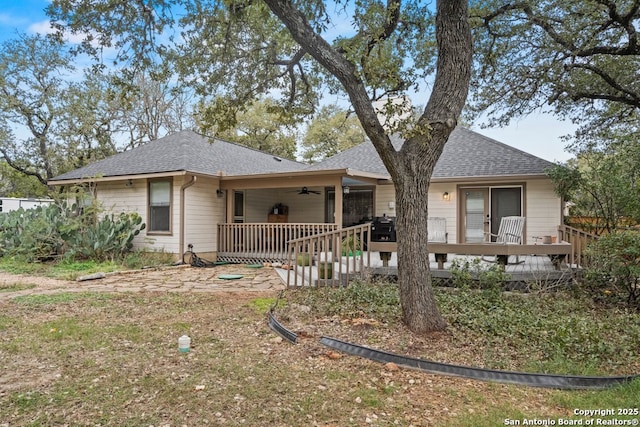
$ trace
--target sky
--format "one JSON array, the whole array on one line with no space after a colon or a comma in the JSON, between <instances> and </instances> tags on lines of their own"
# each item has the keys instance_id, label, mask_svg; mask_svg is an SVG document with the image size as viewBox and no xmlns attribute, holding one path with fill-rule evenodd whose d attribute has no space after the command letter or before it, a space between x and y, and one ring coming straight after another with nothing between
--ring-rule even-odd
<instances>
[{"instance_id":1,"label":"sky","mask_svg":"<svg viewBox=\"0 0 640 427\"><path fill-rule=\"evenodd\" d=\"M574 156L564 150L566 143L561 140L562 136L572 133L576 127L572 123L559 121L552 116L540 114L513 121L508 127L483 129L476 125L471 128L484 135L534 155L553 162L564 162ZM0 0L0 42L17 37L17 33L33 34L37 32L45 33L49 27L48 21L44 11L45 7L49 4L49 0Z\"/></svg>"}]
</instances>

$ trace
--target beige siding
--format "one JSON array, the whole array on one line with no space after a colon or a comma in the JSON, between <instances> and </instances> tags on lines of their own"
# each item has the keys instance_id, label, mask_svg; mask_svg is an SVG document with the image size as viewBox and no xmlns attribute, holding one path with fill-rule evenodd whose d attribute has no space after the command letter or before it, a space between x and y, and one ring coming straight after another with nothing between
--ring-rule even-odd
<instances>
[{"instance_id":1,"label":"beige siding","mask_svg":"<svg viewBox=\"0 0 640 427\"><path fill-rule=\"evenodd\" d=\"M526 239L528 243L534 243L533 236L557 235L556 227L562 223L561 208L561 200L555 193L551 182L547 180L531 180L524 183L525 193ZM430 217L445 217L447 225L448 240L451 244L457 242L457 219L458 215L457 208L458 204L457 191L458 186L482 186L475 183L433 183L430 188L428 203ZM395 201L395 193L392 185L379 185L376 189L376 217L385 214L389 216L395 216L395 209L389 209L389 201ZM443 195L447 191L451 200L444 200Z\"/></svg>"},{"instance_id":2,"label":"beige siding","mask_svg":"<svg viewBox=\"0 0 640 427\"><path fill-rule=\"evenodd\" d=\"M210 253L215 251L216 245L216 224L224 221L225 212L224 205L224 198L216 198L217 182L213 179L199 178L194 185L185 190L185 234L184 249L179 247L180 233L180 208L181 186L186 182L185 177L173 177L171 214L172 228L170 235L150 234L146 230L134 239L134 247L138 249L154 249L176 254L183 254L188 243L192 243L197 253ZM97 189L97 197L107 211L116 213L136 211L142 216L143 222L147 223L148 180L134 180L132 186L126 186L124 181L100 183Z\"/></svg>"},{"instance_id":3,"label":"beige siding","mask_svg":"<svg viewBox=\"0 0 640 427\"><path fill-rule=\"evenodd\" d=\"M271 189L257 189L253 190L245 190L245 222L250 223L263 223L267 221L270 208L277 203L285 203L281 201L279 190Z\"/></svg>"},{"instance_id":4,"label":"beige siding","mask_svg":"<svg viewBox=\"0 0 640 427\"><path fill-rule=\"evenodd\" d=\"M131 186L126 186L125 181L107 182L98 184L96 193L99 201L108 212L120 213L123 212L137 212L143 217L143 221L146 222L146 214L147 186L146 181L141 180L139 181L134 181Z\"/></svg>"},{"instance_id":5,"label":"beige siding","mask_svg":"<svg viewBox=\"0 0 640 427\"><path fill-rule=\"evenodd\" d=\"M553 236L557 236L557 226L562 224L562 217L561 200L554 191L552 183L546 180L536 180L527 182L526 193L526 237L527 243L535 243L533 236L543 236L548 235Z\"/></svg>"},{"instance_id":6,"label":"beige siding","mask_svg":"<svg viewBox=\"0 0 640 427\"><path fill-rule=\"evenodd\" d=\"M106 182L98 184L96 193L97 198L107 212L119 213L124 212L137 212L142 218L143 223L147 223L147 180L135 180L131 186L127 186L125 181ZM137 249L149 249L153 246L157 250L154 243L146 239L146 229L134 238L134 247Z\"/></svg>"},{"instance_id":7,"label":"beige siding","mask_svg":"<svg viewBox=\"0 0 640 427\"><path fill-rule=\"evenodd\" d=\"M390 207L390 203L395 204L395 192L393 184L386 184L384 185L379 185L376 187L374 199L375 203L375 209L374 216L379 217L386 215L386 216L395 217L396 213L395 206Z\"/></svg>"},{"instance_id":8,"label":"beige siding","mask_svg":"<svg viewBox=\"0 0 640 427\"><path fill-rule=\"evenodd\" d=\"M447 234L448 232L447 241L450 243L455 243L457 238L456 232L457 216L457 205L456 188L455 184L437 183L433 183L430 188L428 201L429 205L429 217L444 217L446 220ZM448 200L443 200L443 192L448 192L450 199Z\"/></svg>"},{"instance_id":9,"label":"beige siding","mask_svg":"<svg viewBox=\"0 0 640 427\"><path fill-rule=\"evenodd\" d=\"M186 251L186 246L190 243L194 245L194 251L200 254L207 254L215 252L217 247L217 223L224 223L225 215L225 197L216 197L216 190L218 186L217 180L204 178L198 178L195 184L185 190L185 236L184 243L185 247L183 251ZM179 212L179 206L175 207Z\"/></svg>"},{"instance_id":10,"label":"beige siding","mask_svg":"<svg viewBox=\"0 0 640 427\"><path fill-rule=\"evenodd\" d=\"M294 223L325 223L325 217L324 211L325 201L325 192L323 187L309 187L309 190L321 192L318 194L313 194L299 195L296 191L283 189L280 194L284 204L289 205L289 222Z\"/></svg>"},{"instance_id":11,"label":"beige siding","mask_svg":"<svg viewBox=\"0 0 640 427\"><path fill-rule=\"evenodd\" d=\"M300 189L267 189L245 190L245 222L252 223L256 223L267 222L269 211L276 203L281 203L289 207L289 212L288 223L324 223L324 210L325 196L324 189L320 187L309 187L309 190L318 191L322 194L312 194L304 195L296 194Z\"/></svg>"},{"instance_id":12,"label":"beige siding","mask_svg":"<svg viewBox=\"0 0 640 427\"><path fill-rule=\"evenodd\" d=\"M455 194L456 188L455 184L431 184L428 200L429 217L442 217L446 218L448 238L448 242L455 242L456 216L456 199ZM395 193L393 185L379 185L376 189L376 216L381 216L385 214L388 216L396 216L396 210L389 207L389 202L395 203ZM450 196L450 201L444 201L442 195L446 190Z\"/></svg>"},{"instance_id":13,"label":"beige siding","mask_svg":"<svg viewBox=\"0 0 640 427\"><path fill-rule=\"evenodd\" d=\"M179 248L180 230L180 189L189 177L174 177L172 200L172 235L148 235L146 230L134 240L135 248L151 248L181 255L188 243L192 243L197 253L208 254L215 252L217 243L216 224L225 222L225 198L217 198L216 193L219 184L215 178L198 178L195 184L185 190L185 248ZM245 222L266 222L270 208L278 202L289 206L289 223L321 223L325 221L325 196L324 187L309 187L322 194L299 195L296 188L245 190ZM525 193L526 238L528 243L534 243L533 236L556 235L556 228L562 221L560 199L554 192L551 182L547 180L531 180L524 183ZM108 212L138 212L146 224L147 220L148 180L135 180L131 186L125 185L125 181L101 183L97 185L97 197ZM482 186L475 183L433 183L429 195L429 217L446 217L449 242L457 242L456 230L458 211L457 188L467 186ZM377 185L375 192L375 216L396 216L394 185ZM449 193L450 200L443 200L443 192Z\"/></svg>"}]
</instances>

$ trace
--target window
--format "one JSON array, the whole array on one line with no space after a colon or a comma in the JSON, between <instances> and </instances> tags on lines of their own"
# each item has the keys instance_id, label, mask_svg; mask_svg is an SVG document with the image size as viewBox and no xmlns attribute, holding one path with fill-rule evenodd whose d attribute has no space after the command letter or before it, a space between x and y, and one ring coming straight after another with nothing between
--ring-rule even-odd
<instances>
[{"instance_id":1,"label":"window","mask_svg":"<svg viewBox=\"0 0 640 427\"><path fill-rule=\"evenodd\" d=\"M234 191L234 203L233 210L234 214L233 223L244 223L244 192L240 191Z\"/></svg>"},{"instance_id":2,"label":"window","mask_svg":"<svg viewBox=\"0 0 640 427\"><path fill-rule=\"evenodd\" d=\"M149 218L148 222L149 232L169 233L171 230L171 220L171 190L172 182L170 181L151 181L149 184Z\"/></svg>"}]
</instances>

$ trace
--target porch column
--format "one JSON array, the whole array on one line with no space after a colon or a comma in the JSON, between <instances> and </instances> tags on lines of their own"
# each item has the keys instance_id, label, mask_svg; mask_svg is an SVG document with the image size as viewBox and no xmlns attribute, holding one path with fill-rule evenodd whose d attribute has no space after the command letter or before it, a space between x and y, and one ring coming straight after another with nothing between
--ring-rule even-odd
<instances>
[{"instance_id":1,"label":"porch column","mask_svg":"<svg viewBox=\"0 0 640 427\"><path fill-rule=\"evenodd\" d=\"M228 223L233 223L234 214L233 209L233 204L234 190L230 188L226 189L225 193L226 197L226 215L225 222Z\"/></svg>"},{"instance_id":2,"label":"porch column","mask_svg":"<svg viewBox=\"0 0 640 427\"><path fill-rule=\"evenodd\" d=\"M343 196L342 181L342 177L337 177L334 185L335 191L335 204L334 223L338 225L338 229L342 227L343 219Z\"/></svg>"}]
</instances>

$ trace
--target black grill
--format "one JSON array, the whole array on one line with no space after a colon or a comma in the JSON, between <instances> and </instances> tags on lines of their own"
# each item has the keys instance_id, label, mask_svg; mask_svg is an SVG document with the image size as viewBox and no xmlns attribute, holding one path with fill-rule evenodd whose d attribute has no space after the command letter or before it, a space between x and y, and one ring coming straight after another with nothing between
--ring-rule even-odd
<instances>
[{"instance_id":1,"label":"black grill","mask_svg":"<svg viewBox=\"0 0 640 427\"><path fill-rule=\"evenodd\" d=\"M385 216L381 217L376 217L372 223L371 230L371 241L378 242L396 242L395 219L394 217L388 217Z\"/></svg>"}]
</instances>

